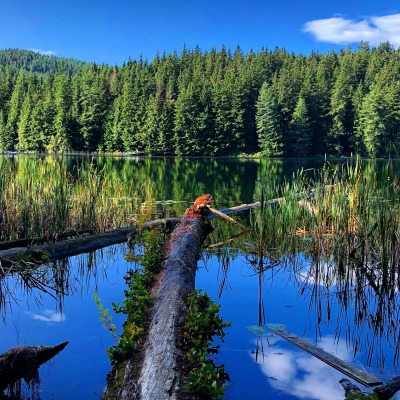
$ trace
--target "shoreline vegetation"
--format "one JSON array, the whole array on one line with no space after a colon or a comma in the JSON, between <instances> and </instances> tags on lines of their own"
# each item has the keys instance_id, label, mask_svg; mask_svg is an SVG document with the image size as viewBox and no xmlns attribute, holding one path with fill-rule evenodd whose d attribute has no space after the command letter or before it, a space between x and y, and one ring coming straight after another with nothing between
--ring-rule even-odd
<instances>
[{"instance_id":1,"label":"shoreline vegetation","mask_svg":"<svg viewBox=\"0 0 400 400\"><path fill-rule=\"evenodd\" d=\"M0 51L0 150L6 151L140 153L149 155L192 156L219 156L260 153L264 156L306 157L323 155L346 156L353 154L370 157L397 157L400 146L400 52L387 42L373 48L363 41L355 51L349 47L339 52L300 54L291 53L283 48L267 49L244 54L240 48L203 51L199 47L156 56L153 60L129 60L121 66L108 66L40 55L29 51L13 49Z\"/></svg>"}]
</instances>

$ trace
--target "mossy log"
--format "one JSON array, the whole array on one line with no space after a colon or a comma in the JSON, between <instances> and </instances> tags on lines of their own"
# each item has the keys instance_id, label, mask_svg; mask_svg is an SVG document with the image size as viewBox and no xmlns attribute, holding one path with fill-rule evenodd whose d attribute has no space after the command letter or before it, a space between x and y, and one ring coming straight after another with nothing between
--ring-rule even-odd
<instances>
[{"instance_id":1,"label":"mossy log","mask_svg":"<svg viewBox=\"0 0 400 400\"><path fill-rule=\"evenodd\" d=\"M24 346L13 348L0 355L0 391L3 391L14 384L21 379L24 379L28 382L36 377L40 366L51 359L60 352L67 346L68 342L65 342L53 347L45 346Z\"/></svg>"},{"instance_id":2,"label":"mossy log","mask_svg":"<svg viewBox=\"0 0 400 400\"><path fill-rule=\"evenodd\" d=\"M150 319L150 324L147 339L144 346L142 365L138 368L129 360L125 369L124 383L121 395L121 400L140 399L144 400L165 399L176 399L181 383L181 378L177 365L177 359L179 352L176 346L179 320L185 313L184 299L195 289L195 274L202 244L211 230L210 226L206 220L208 213L207 203L211 203L212 196L206 195L196 200L194 206L188 209L182 219L181 223L177 226L166 244L166 258L164 268L157 278L157 283L154 289L154 307Z\"/></svg>"}]
</instances>

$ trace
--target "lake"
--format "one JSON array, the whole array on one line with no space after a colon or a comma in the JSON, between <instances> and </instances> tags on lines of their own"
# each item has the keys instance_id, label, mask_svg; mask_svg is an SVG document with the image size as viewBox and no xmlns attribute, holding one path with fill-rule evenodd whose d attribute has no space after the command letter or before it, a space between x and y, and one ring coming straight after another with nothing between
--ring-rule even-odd
<instances>
[{"instance_id":1,"label":"lake","mask_svg":"<svg viewBox=\"0 0 400 400\"><path fill-rule=\"evenodd\" d=\"M224 364L231 380L226 391L226 399L332 399L345 398L339 383L342 374L271 332L271 328L282 327L385 381L399 373L398 366L400 328L399 321L399 294L397 286L382 294L350 274L344 277L335 273L333 261L329 259L316 265L307 253L287 254L280 258L265 256L260 260L254 249L256 245L253 235L242 235L233 240L239 229L224 221L213 221L215 230L207 240L196 278L196 287L208 293L221 307L221 316L232 323L215 362ZM111 302L121 302L124 297L124 276L132 265L123 257L129 252L128 245L119 245L36 268L28 286L22 274L8 274L0 280L2 328L0 332L0 354L18 345L54 345L68 340L68 346L50 362L40 367L40 384L33 397L43 399L95 399L101 397L110 366L105 349L114 344L112 335L102 327L94 298L95 291L105 308L111 308ZM138 187L147 180L152 180L157 210L167 215L181 215L188 204L201 194L210 193L215 197L214 206L219 209L260 200L262 188L267 182L277 184L290 177L299 169L309 170L322 167L324 159L298 159L240 160L236 159L104 157L89 157L67 156L60 161L72 173L76 165L91 162L111 175L128 182L135 182ZM11 157L3 156L2 167L22 168L29 156L18 155ZM252 224L252 214L246 212L232 216L247 226ZM369 161L366 168L378 169L383 161ZM115 324L121 328L123 317L111 314ZM30 388L22 387L22 398L32 397ZM345 163L347 160L335 160L331 163ZM41 282L36 288L31 282ZM396 162L393 170L400 171Z\"/></svg>"}]
</instances>

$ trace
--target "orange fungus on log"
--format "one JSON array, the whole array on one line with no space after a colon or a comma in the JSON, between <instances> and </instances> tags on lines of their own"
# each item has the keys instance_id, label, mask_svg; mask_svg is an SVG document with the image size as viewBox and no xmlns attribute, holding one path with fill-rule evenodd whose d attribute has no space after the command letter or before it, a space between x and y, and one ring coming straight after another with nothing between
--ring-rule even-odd
<instances>
[{"instance_id":1,"label":"orange fungus on log","mask_svg":"<svg viewBox=\"0 0 400 400\"><path fill-rule=\"evenodd\" d=\"M196 199L193 206L187 209L185 213L185 216L197 217L207 216L209 213L208 206L212 206L212 202L213 198L212 195L208 194L204 194Z\"/></svg>"}]
</instances>

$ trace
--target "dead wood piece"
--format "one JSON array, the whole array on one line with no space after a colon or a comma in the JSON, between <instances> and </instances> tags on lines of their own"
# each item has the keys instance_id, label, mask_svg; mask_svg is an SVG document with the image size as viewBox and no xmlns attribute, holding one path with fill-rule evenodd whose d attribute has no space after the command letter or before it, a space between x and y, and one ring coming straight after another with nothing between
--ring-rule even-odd
<instances>
[{"instance_id":1,"label":"dead wood piece","mask_svg":"<svg viewBox=\"0 0 400 400\"><path fill-rule=\"evenodd\" d=\"M170 218L166 219L161 219L148 222L141 224L140 227L134 226L128 227L124 227L96 235L80 238L62 241L45 245L25 247L21 247L0 251L0 261L1 265L0 274L4 273L16 263L23 262L39 263L43 262L45 255L46 261L53 261L80 254L94 251L112 245L126 242L130 236L134 235L140 230L153 229L157 227L162 227L165 229L169 229L180 222L181 218Z\"/></svg>"},{"instance_id":2,"label":"dead wood piece","mask_svg":"<svg viewBox=\"0 0 400 400\"><path fill-rule=\"evenodd\" d=\"M400 376L396 376L390 380L386 383L377 387L373 390L377 395L379 400L387 400L392 398L400 389Z\"/></svg>"},{"instance_id":3,"label":"dead wood piece","mask_svg":"<svg viewBox=\"0 0 400 400\"><path fill-rule=\"evenodd\" d=\"M69 230L61 233L57 233L53 235L49 236L33 238L26 238L13 240L3 241L0 242L0 251L14 248L19 247L26 247L43 244L49 242L53 242L63 240L77 236L80 236L86 234L91 234L94 232L90 229L81 230L77 231L73 230Z\"/></svg>"},{"instance_id":4,"label":"dead wood piece","mask_svg":"<svg viewBox=\"0 0 400 400\"><path fill-rule=\"evenodd\" d=\"M132 362L129 361L125 370L125 381L121 396L121 400L140 399L144 400L163 399L176 399L181 382L181 377L177 368L177 359L179 351L176 347L179 321L185 312L184 299L195 289L195 274L201 247L209 231L207 227L206 216L210 211L205 207L196 207L196 202L194 206L187 210L181 222L174 231L166 245L166 260L163 270L160 274L159 283L155 291L154 298L155 302L152 314L150 318L150 324L148 334L143 353L143 362L137 377L132 376ZM212 197L208 194L207 201L211 201Z\"/></svg>"},{"instance_id":5,"label":"dead wood piece","mask_svg":"<svg viewBox=\"0 0 400 400\"><path fill-rule=\"evenodd\" d=\"M29 381L37 375L40 366L51 359L60 352L67 346L68 342L65 342L53 347L43 346L22 346L11 349L5 353L0 355L0 391L4 391L6 388L11 386L21 379Z\"/></svg>"},{"instance_id":6,"label":"dead wood piece","mask_svg":"<svg viewBox=\"0 0 400 400\"><path fill-rule=\"evenodd\" d=\"M349 379L344 378L339 381L339 382L345 391L345 397L347 397L351 395L356 394L362 393L360 389L349 380Z\"/></svg>"},{"instance_id":7,"label":"dead wood piece","mask_svg":"<svg viewBox=\"0 0 400 400\"><path fill-rule=\"evenodd\" d=\"M312 344L292 333L285 330L276 329L271 331L277 334L288 341L325 363L367 387L377 386L383 382L372 375L352 365L323 350L323 349Z\"/></svg>"}]
</instances>

